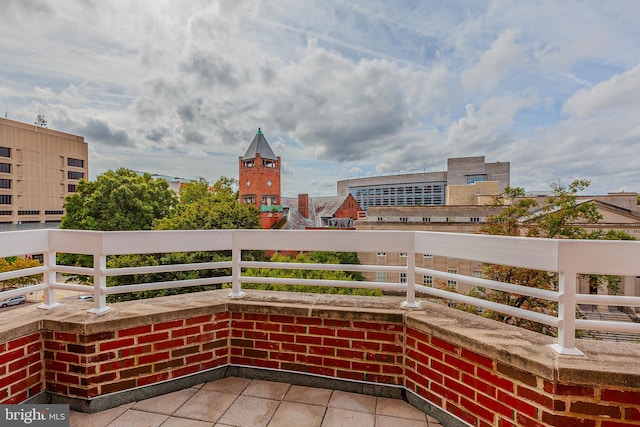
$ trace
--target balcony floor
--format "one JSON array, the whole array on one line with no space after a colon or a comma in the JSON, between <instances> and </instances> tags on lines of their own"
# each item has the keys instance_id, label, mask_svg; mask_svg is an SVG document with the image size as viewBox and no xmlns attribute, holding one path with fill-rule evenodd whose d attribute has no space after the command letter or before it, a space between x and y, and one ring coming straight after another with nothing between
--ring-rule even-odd
<instances>
[{"instance_id":1,"label":"balcony floor","mask_svg":"<svg viewBox=\"0 0 640 427\"><path fill-rule=\"evenodd\" d=\"M440 422L401 400L357 394L334 390L293 385L287 383L230 377L92 414L71 411L70 426L115 427L147 426L178 427L244 426L294 427L299 426L316 427L428 427L441 426Z\"/></svg>"}]
</instances>

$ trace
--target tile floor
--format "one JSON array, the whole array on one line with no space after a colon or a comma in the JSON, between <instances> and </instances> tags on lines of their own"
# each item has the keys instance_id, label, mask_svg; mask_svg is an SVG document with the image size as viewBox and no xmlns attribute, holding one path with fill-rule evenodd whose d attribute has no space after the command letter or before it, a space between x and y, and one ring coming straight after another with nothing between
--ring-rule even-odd
<instances>
[{"instance_id":1,"label":"tile floor","mask_svg":"<svg viewBox=\"0 0 640 427\"><path fill-rule=\"evenodd\" d=\"M235 426L258 427L264 426L273 427L427 427L442 426L438 421L401 400L370 396L333 390L292 385L285 383L229 377L175 392L92 414L71 411L70 425L80 427L155 427L220 427Z\"/></svg>"}]
</instances>

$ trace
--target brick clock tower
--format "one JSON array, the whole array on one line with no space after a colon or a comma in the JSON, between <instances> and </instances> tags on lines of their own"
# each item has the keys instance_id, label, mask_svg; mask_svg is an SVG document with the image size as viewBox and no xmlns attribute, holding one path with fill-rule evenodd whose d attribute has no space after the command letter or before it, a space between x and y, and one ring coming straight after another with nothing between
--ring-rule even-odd
<instances>
[{"instance_id":1,"label":"brick clock tower","mask_svg":"<svg viewBox=\"0 0 640 427\"><path fill-rule=\"evenodd\" d=\"M276 156L259 128L257 133L251 143L245 154L239 158L239 199L241 203L253 204L260 212L260 224L263 229L269 229L282 219L283 211L281 200L281 161L280 156Z\"/></svg>"}]
</instances>

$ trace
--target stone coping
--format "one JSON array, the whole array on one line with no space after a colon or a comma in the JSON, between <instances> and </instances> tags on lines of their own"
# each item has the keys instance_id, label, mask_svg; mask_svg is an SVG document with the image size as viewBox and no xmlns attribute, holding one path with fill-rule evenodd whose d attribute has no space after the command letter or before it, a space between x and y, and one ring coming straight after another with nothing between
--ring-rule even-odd
<instances>
[{"instance_id":1,"label":"stone coping","mask_svg":"<svg viewBox=\"0 0 640 427\"><path fill-rule=\"evenodd\" d=\"M34 305L0 313L0 343L40 330L50 330L90 334L182 318L230 311L299 316L312 316L350 320L374 320L401 323L488 357L502 364L529 372L551 381L588 385L601 385L640 388L640 344L590 340L578 340L577 346L586 357L560 356L548 346L555 342L553 338L422 300L419 309L404 309L400 307L404 298L392 296L372 297L301 293L291 293L249 290L242 299L229 299L229 288L196 293L117 303L111 305L112 310L99 314L87 313L92 306L92 302L65 301L59 306L47 311L39 309Z\"/></svg>"}]
</instances>

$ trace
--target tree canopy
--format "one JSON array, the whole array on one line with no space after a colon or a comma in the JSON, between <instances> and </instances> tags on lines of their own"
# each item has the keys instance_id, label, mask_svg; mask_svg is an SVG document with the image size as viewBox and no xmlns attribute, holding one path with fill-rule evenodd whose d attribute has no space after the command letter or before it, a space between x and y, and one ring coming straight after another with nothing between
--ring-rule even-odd
<instances>
[{"instance_id":1,"label":"tree canopy","mask_svg":"<svg viewBox=\"0 0 640 427\"><path fill-rule=\"evenodd\" d=\"M253 205L239 203L233 191L232 186L235 180L223 177L215 183L210 191L209 183L203 179L186 184L180 189L180 201L176 207L168 216L154 221L152 229L161 230L225 229L246 229L259 228L259 214Z\"/></svg>"},{"instance_id":2,"label":"tree canopy","mask_svg":"<svg viewBox=\"0 0 640 427\"><path fill-rule=\"evenodd\" d=\"M76 189L76 193L67 196L64 204L65 214L61 221L61 228L71 229L112 231L119 230L150 230L155 220L162 219L170 214L177 202L177 197L169 188L168 183L164 180L155 180L148 174L140 175L133 171L121 167L116 171L108 171L101 175L94 181L81 180Z\"/></svg>"},{"instance_id":3,"label":"tree canopy","mask_svg":"<svg viewBox=\"0 0 640 427\"><path fill-rule=\"evenodd\" d=\"M507 187L504 194L494 199L492 206L505 206L500 214L489 218L479 231L487 234L516 236L525 235L531 237L565 239L633 239L633 237L622 231L590 231L582 225L597 223L602 217L592 201L578 202L578 193L590 185L590 181L578 179L567 186L556 183L551 183L552 195L548 197L544 206L536 211L532 210L539 205L533 199L525 198L524 189ZM549 290L558 290L558 278L556 273L499 265L483 265L484 277L498 281ZM473 296L520 308L557 316L557 303L507 292L489 290L482 288L475 288L472 292ZM555 334L554 330L544 325L485 309L483 316L547 334ZM619 278L614 276L594 276L589 279L607 287L611 294L619 293Z\"/></svg>"}]
</instances>

